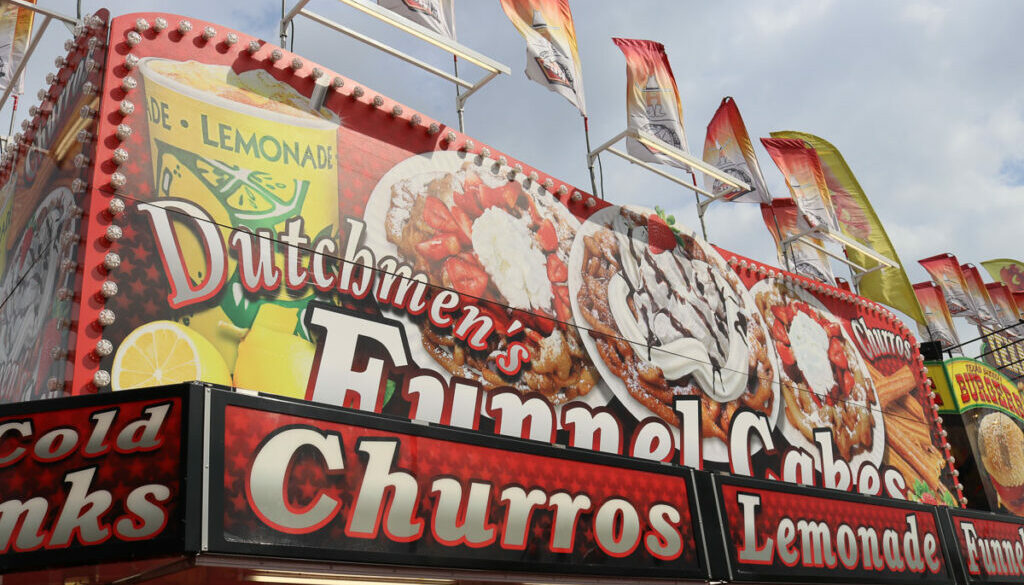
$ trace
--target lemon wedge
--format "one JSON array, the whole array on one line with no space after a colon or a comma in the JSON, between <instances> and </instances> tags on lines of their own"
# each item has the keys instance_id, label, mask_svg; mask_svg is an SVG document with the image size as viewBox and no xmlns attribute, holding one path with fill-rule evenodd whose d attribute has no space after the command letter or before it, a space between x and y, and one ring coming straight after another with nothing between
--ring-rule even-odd
<instances>
[{"instance_id":1,"label":"lemon wedge","mask_svg":"<svg viewBox=\"0 0 1024 585\"><path fill-rule=\"evenodd\" d=\"M235 386L242 388L275 394L304 400L316 349L315 345L293 333L298 323L298 309L285 307L269 303L261 306L250 329L238 346L234 374Z\"/></svg>"},{"instance_id":2,"label":"lemon wedge","mask_svg":"<svg viewBox=\"0 0 1024 585\"><path fill-rule=\"evenodd\" d=\"M230 372L221 354L205 337L183 325L172 321L161 320L149 322L133 330L118 347L112 367L112 389L116 390L164 385L196 380L226 385L231 385Z\"/></svg>"}]
</instances>

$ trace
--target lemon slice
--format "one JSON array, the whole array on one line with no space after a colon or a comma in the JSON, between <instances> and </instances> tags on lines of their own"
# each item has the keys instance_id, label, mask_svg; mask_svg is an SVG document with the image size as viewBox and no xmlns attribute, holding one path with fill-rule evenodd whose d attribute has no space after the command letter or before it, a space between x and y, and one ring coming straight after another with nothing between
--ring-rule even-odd
<instances>
[{"instance_id":1,"label":"lemon slice","mask_svg":"<svg viewBox=\"0 0 1024 585\"><path fill-rule=\"evenodd\" d=\"M211 342L198 333L179 323L168 321L153 321L136 328L123 341L116 352L112 369L112 389L116 390L164 385L196 380L226 385L231 385L231 376L223 358Z\"/></svg>"}]
</instances>

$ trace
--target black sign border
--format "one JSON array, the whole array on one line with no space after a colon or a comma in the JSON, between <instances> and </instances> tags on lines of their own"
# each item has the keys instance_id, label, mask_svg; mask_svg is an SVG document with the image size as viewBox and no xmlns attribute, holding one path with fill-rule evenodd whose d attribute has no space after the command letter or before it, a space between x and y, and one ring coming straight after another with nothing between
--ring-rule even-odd
<instances>
[{"instance_id":1,"label":"black sign border","mask_svg":"<svg viewBox=\"0 0 1024 585\"><path fill-rule=\"evenodd\" d=\"M930 585L953 585L956 581L956 575L950 554L948 537L938 507L919 503L868 496L835 490L776 481L718 474L712 474L713 494L721 528L719 534L726 552L724 559L729 581L755 583L773 582L796 583L841 583L848 584L873 583L899 585L926 583ZM797 496L816 497L845 502L895 508L903 510L931 513L935 520L938 544L946 571L946 578L942 579L931 575L896 574L888 572L880 572L867 576L857 576L823 570L817 572L800 568L787 568L788 573L784 576L771 572L760 572L747 566L737 567L733 561L737 556L736 543L729 538L729 526L722 489L723 485L728 485L764 491L785 493Z\"/></svg>"},{"instance_id":2,"label":"black sign border","mask_svg":"<svg viewBox=\"0 0 1024 585\"><path fill-rule=\"evenodd\" d=\"M213 554L265 556L336 562L353 562L362 564L414 566L429 568L463 569L541 574L548 573L587 576L597 575L709 580L708 555L693 470L680 466L661 464L615 455L567 447L555 447L543 443L425 423L415 423L402 418L362 411L344 409L302 401L214 390L211 394L209 434L211 446L208 471L209 499L207 511L208 531L204 551ZM503 561L391 552L358 552L288 545L239 543L225 540L222 520L225 508L224 493L224 455L223 442L226 408L230 405L318 420L502 450L607 466L609 470L626 469L679 477L686 481L696 557L699 567L686 572L676 567L654 567L642 568L607 566L584 566L577 564Z\"/></svg>"},{"instance_id":3,"label":"black sign border","mask_svg":"<svg viewBox=\"0 0 1024 585\"><path fill-rule=\"evenodd\" d=\"M0 556L0 574L75 566L179 556L198 550L198 525L187 520L196 517L201 508L201 482L189 479L202 477L202 450L203 446L201 385L193 384L178 384L169 386L15 403L0 405L0 418L38 414L69 409L92 408L136 402L180 398L181 402L181 429L179 460L180 505L178 513L169 517L162 533L151 539L138 541L123 541L112 538L100 544L85 546L73 546L58 550L43 549L21 553L9 551Z\"/></svg>"}]
</instances>

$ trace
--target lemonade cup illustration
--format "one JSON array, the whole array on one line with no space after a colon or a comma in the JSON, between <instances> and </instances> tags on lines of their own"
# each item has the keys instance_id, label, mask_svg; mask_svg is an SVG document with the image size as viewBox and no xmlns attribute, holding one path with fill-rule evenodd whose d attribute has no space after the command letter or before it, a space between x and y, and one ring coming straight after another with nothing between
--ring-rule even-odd
<instances>
[{"instance_id":1,"label":"lemonade cup illustration","mask_svg":"<svg viewBox=\"0 0 1024 585\"><path fill-rule=\"evenodd\" d=\"M155 197L184 199L199 207L217 223L227 254L227 283L219 290L219 306L205 308L191 316L191 327L210 340L233 369L241 330L250 328L260 308L267 303L302 309L316 292L311 284L291 291L282 277L279 289L256 294L244 291L229 238L235 228L272 235L275 267L285 275L285 245L279 241L290 225L301 217L301 234L311 243L326 237L338 241L337 118L327 110L310 107L309 99L261 69L237 74L228 66L147 57L138 63L145 95ZM208 261L206 245L193 229L177 229L188 222L184 219L174 225L187 277L195 286L205 281Z\"/></svg>"}]
</instances>

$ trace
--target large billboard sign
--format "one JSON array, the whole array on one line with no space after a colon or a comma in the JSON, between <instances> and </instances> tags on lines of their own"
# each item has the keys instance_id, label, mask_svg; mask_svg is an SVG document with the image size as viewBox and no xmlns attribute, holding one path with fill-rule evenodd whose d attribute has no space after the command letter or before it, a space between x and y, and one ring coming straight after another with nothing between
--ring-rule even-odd
<instances>
[{"instance_id":1,"label":"large billboard sign","mask_svg":"<svg viewBox=\"0 0 1024 585\"><path fill-rule=\"evenodd\" d=\"M82 328L76 345L74 393L141 387L195 379L473 430L695 467L896 498L957 505L960 496L921 369L916 340L890 312L862 298L722 252L657 211L609 205L310 62L240 33L170 15L138 14L116 19L112 25L93 175L79 323L104 325Z\"/></svg>"},{"instance_id":2,"label":"large billboard sign","mask_svg":"<svg viewBox=\"0 0 1024 585\"><path fill-rule=\"evenodd\" d=\"M63 395L66 390L68 348L77 263L79 253L81 178L87 173L81 162L91 156L91 146L75 139L91 122L100 99L96 92L106 54L106 11L101 11L67 47L68 53L58 59L58 71L52 74L52 86L40 93L41 102L24 125L24 134L15 135L13 145L6 147L0 170L0 345L0 403Z\"/></svg>"},{"instance_id":3,"label":"large billboard sign","mask_svg":"<svg viewBox=\"0 0 1024 585\"><path fill-rule=\"evenodd\" d=\"M485 569L702 579L708 576L691 470L588 453L574 453L539 444L413 424L226 393L216 393L211 413L211 443L224 446L211 452L210 549L228 553Z\"/></svg>"}]
</instances>

